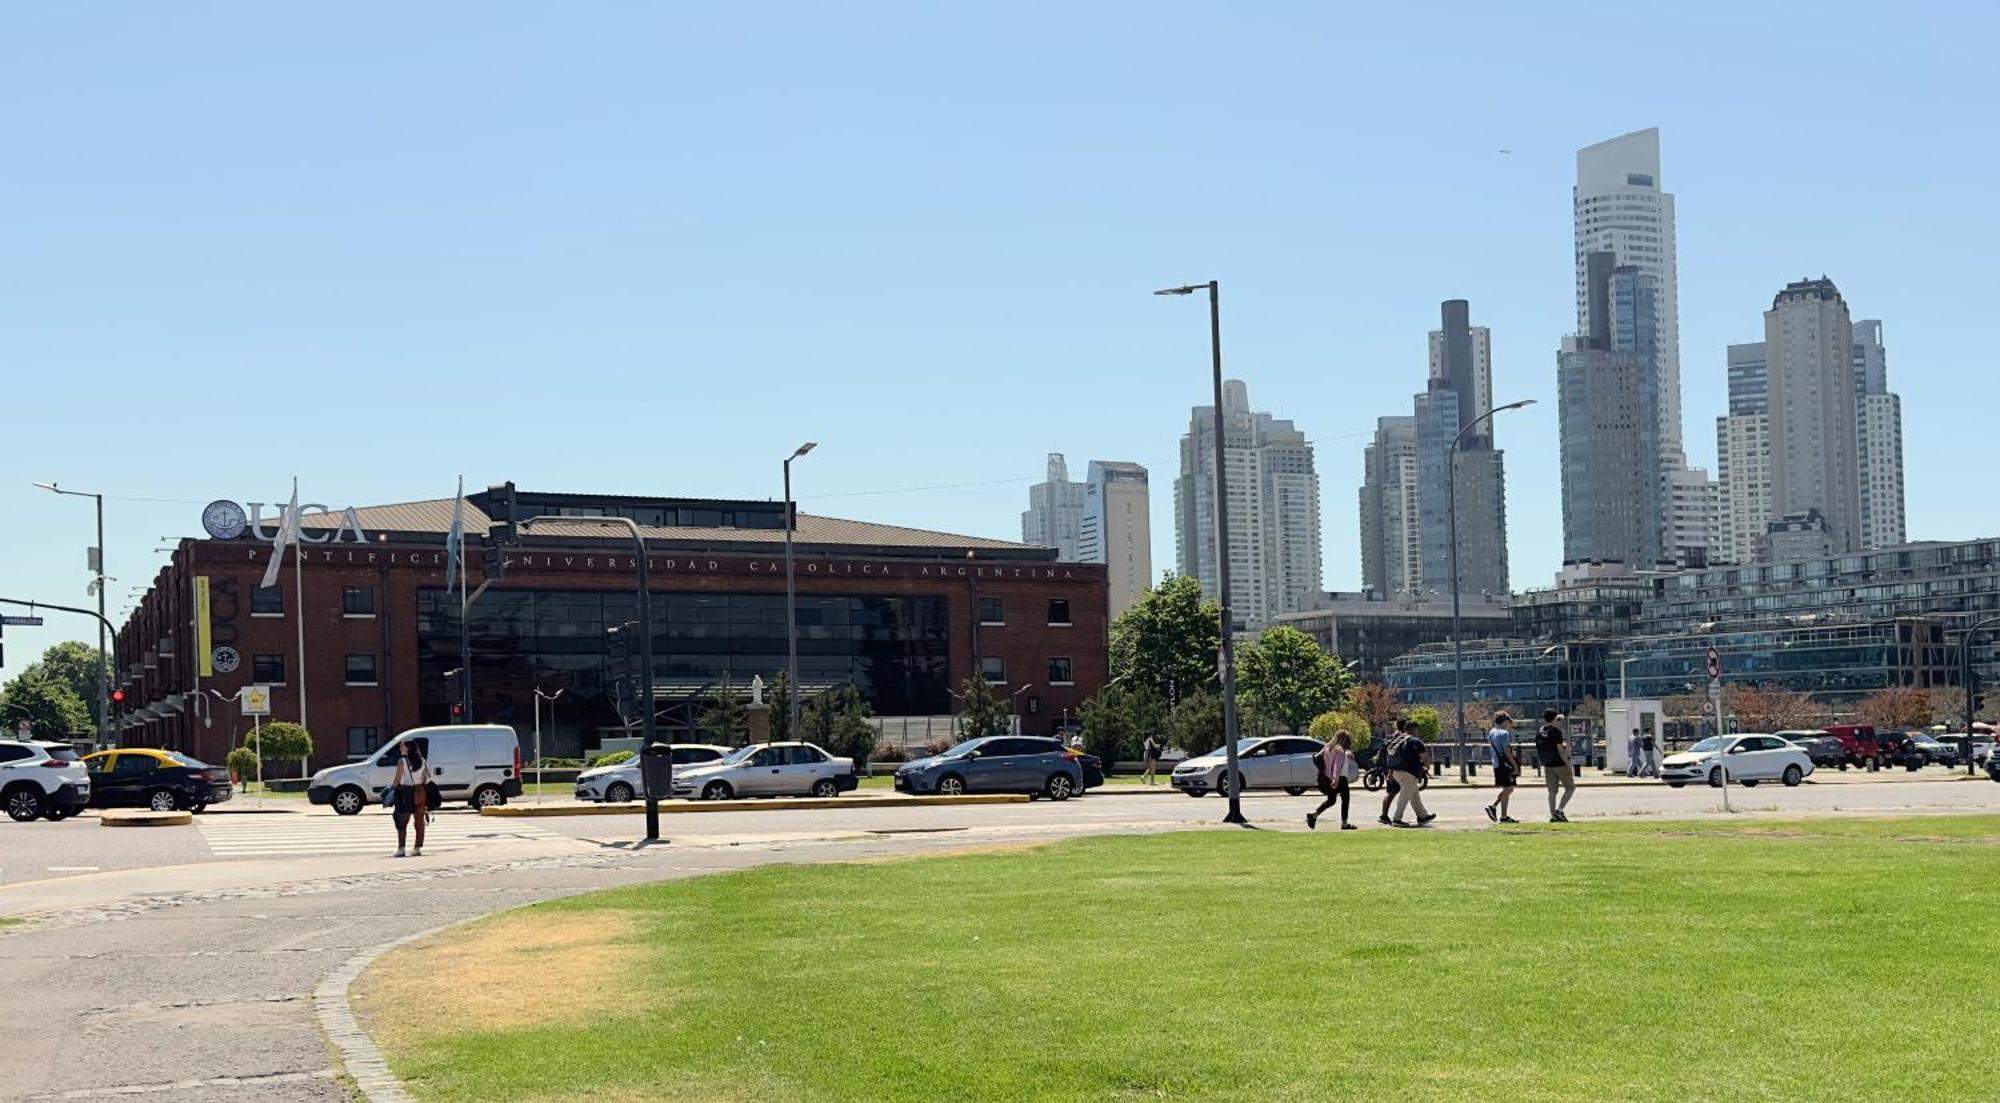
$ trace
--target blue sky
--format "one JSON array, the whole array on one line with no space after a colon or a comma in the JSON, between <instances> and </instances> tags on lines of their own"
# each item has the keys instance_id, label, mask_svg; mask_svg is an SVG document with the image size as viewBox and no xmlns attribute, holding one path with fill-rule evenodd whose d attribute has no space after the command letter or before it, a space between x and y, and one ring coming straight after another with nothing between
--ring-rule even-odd
<instances>
[{"instance_id":1,"label":"blue sky","mask_svg":"<svg viewBox=\"0 0 2000 1103\"><path fill-rule=\"evenodd\" d=\"M1727 342L1757 339L1771 294L1791 278L1831 275L1859 317L1884 319L1892 386L1904 395L1911 535L1938 539L1992 534L1970 480L1953 472L2000 393L1990 335L1996 238L1990 8L1819 4L1809 15L1752 5L1331 7L1150 5L337 5L28 5L12 11L0 55L6 169L0 173L0 596L81 601L90 505L30 489L37 478L107 492L113 610L164 561L159 537L196 533L201 501L281 498L296 473L308 498L338 505L448 495L456 476L542 488L722 496L777 496L779 461L801 439L822 443L796 470L806 510L1011 538L1046 451L1152 466L1156 567L1172 566L1171 486L1189 407L1208 398L1205 320L1200 304L1147 294L1178 281L1224 280L1226 362L1259 407L1293 419L1319 443L1327 586L1358 584L1355 507L1361 448L1376 415L1407 412L1440 299L1463 296L1494 334L1497 399L1542 399L1504 424L1515 585L1546 585L1560 560L1554 350L1574 326L1569 195L1576 147L1646 125L1663 129L1665 187L1677 194L1685 432L1695 462L1712 465ZM88 622L6 633L8 672Z\"/></svg>"}]
</instances>

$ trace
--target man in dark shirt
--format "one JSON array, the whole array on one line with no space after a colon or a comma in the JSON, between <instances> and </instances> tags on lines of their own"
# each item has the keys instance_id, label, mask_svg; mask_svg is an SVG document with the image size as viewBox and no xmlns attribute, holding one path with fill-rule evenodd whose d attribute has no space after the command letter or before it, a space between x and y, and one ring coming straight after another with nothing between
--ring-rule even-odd
<instances>
[{"instance_id":1,"label":"man in dark shirt","mask_svg":"<svg viewBox=\"0 0 2000 1103\"><path fill-rule=\"evenodd\" d=\"M1543 712L1544 723L1536 737L1537 756L1541 764L1552 823L1567 823L1565 809L1576 788L1569 748L1561 726L1559 714L1553 709Z\"/></svg>"}]
</instances>

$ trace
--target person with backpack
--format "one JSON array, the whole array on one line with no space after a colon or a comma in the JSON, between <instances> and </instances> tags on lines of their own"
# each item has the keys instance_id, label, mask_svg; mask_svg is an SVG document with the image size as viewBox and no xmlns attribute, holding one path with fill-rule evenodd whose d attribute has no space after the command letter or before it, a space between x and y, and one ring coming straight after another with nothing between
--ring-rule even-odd
<instances>
[{"instance_id":1,"label":"person with backpack","mask_svg":"<svg viewBox=\"0 0 2000 1103\"><path fill-rule=\"evenodd\" d=\"M1149 785L1157 784L1157 770L1162 749L1159 737L1149 733L1145 738L1142 748L1142 783Z\"/></svg>"},{"instance_id":2,"label":"person with backpack","mask_svg":"<svg viewBox=\"0 0 2000 1103\"><path fill-rule=\"evenodd\" d=\"M1384 789L1378 822L1384 825L1391 825L1390 812L1391 803L1401 790L1392 769L1403 740L1408 737L1404 730L1405 722L1400 716L1393 723L1390 735L1377 745L1375 756L1375 768L1384 774L1387 779Z\"/></svg>"},{"instance_id":3,"label":"person with backpack","mask_svg":"<svg viewBox=\"0 0 2000 1103\"><path fill-rule=\"evenodd\" d=\"M430 770L414 739L405 739L399 746L399 753L389 793L398 845L395 857L405 858L408 826L415 820L415 844L413 856L422 857L431 793L435 789Z\"/></svg>"},{"instance_id":4,"label":"person with backpack","mask_svg":"<svg viewBox=\"0 0 2000 1103\"><path fill-rule=\"evenodd\" d=\"M1512 719L1509 713L1502 711L1495 713L1492 727L1487 736L1490 751L1495 784L1498 788L1498 796L1484 810L1489 819L1497 823L1518 823L1509 814L1509 803L1519 778L1519 765L1518 756L1513 746L1511 732Z\"/></svg>"},{"instance_id":5,"label":"person with backpack","mask_svg":"<svg viewBox=\"0 0 2000 1103\"><path fill-rule=\"evenodd\" d=\"M1421 799L1421 776L1428 767L1429 757L1427 745L1416 733L1406 731L1391 757L1392 777L1397 787L1396 803L1389 819L1393 826L1406 827L1425 827L1437 816L1428 812ZM1404 820L1404 811L1413 806L1417 815L1414 824Z\"/></svg>"},{"instance_id":6,"label":"person with backpack","mask_svg":"<svg viewBox=\"0 0 2000 1103\"><path fill-rule=\"evenodd\" d=\"M1576 789L1570 749L1559 722L1560 716L1554 709L1544 711L1543 717L1544 723L1536 738L1537 756L1541 763L1552 823L1567 823L1566 808Z\"/></svg>"},{"instance_id":7,"label":"person with backpack","mask_svg":"<svg viewBox=\"0 0 2000 1103\"><path fill-rule=\"evenodd\" d=\"M1324 797L1322 804L1313 812L1306 815L1308 829L1316 829L1317 820L1328 808L1339 802L1342 830L1354 830L1356 826L1349 822L1350 796L1350 784L1359 774L1358 761L1351 748L1351 737L1346 730L1338 730L1333 741L1325 745L1314 757L1317 770L1317 784Z\"/></svg>"}]
</instances>

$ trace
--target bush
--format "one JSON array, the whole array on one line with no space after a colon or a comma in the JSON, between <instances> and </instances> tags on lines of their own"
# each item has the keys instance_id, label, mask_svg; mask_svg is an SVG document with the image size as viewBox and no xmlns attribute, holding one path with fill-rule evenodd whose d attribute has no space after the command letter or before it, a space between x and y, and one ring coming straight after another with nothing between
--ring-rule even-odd
<instances>
[{"instance_id":1,"label":"bush","mask_svg":"<svg viewBox=\"0 0 2000 1103\"><path fill-rule=\"evenodd\" d=\"M928 741L921 746L925 756L935 756L943 753L957 744L958 740L947 738L941 738Z\"/></svg>"},{"instance_id":2,"label":"bush","mask_svg":"<svg viewBox=\"0 0 2000 1103\"><path fill-rule=\"evenodd\" d=\"M1436 708L1426 705L1411 709L1407 714L1411 731L1422 739L1428 745L1436 745L1442 729L1441 716Z\"/></svg>"},{"instance_id":3,"label":"bush","mask_svg":"<svg viewBox=\"0 0 2000 1103\"><path fill-rule=\"evenodd\" d=\"M900 745L891 743L881 743L876 747L873 757L874 761L884 763L903 763L907 757L905 751Z\"/></svg>"},{"instance_id":4,"label":"bush","mask_svg":"<svg viewBox=\"0 0 2000 1103\"><path fill-rule=\"evenodd\" d=\"M620 750L599 755L589 760L588 766L593 768L620 764L634 758L634 752L627 750Z\"/></svg>"},{"instance_id":5,"label":"bush","mask_svg":"<svg viewBox=\"0 0 2000 1103\"><path fill-rule=\"evenodd\" d=\"M303 760L312 754L313 742L307 730L296 723L279 721L265 724L246 737L245 745L259 753L267 760Z\"/></svg>"},{"instance_id":6,"label":"bush","mask_svg":"<svg viewBox=\"0 0 2000 1103\"><path fill-rule=\"evenodd\" d=\"M1308 734L1324 743L1331 743L1336 732L1344 730L1349 734L1352 748L1357 755L1365 754L1372 741L1372 734L1366 717L1357 712L1336 709L1322 713L1312 721Z\"/></svg>"},{"instance_id":7,"label":"bush","mask_svg":"<svg viewBox=\"0 0 2000 1103\"><path fill-rule=\"evenodd\" d=\"M581 768L584 764L581 758L548 756L528 763L528 768L534 768L538 766L544 769L566 769Z\"/></svg>"},{"instance_id":8,"label":"bush","mask_svg":"<svg viewBox=\"0 0 2000 1103\"><path fill-rule=\"evenodd\" d=\"M224 764L227 770L237 778L239 782L247 783L256 779L259 773L257 753L248 747L239 747L227 752Z\"/></svg>"}]
</instances>

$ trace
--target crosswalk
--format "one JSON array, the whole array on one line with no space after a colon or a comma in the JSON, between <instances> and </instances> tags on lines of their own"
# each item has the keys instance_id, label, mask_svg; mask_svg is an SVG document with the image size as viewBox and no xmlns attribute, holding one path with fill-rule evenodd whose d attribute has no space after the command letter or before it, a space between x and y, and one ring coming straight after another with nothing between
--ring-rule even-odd
<instances>
[{"instance_id":1,"label":"crosswalk","mask_svg":"<svg viewBox=\"0 0 2000 1103\"><path fill-rule=\"evenodd\" d=\"M395 831L391 816L366 814L352 817L288 814L211 814L198 817L199 830L214 856L221 858L392 854L395 848ZM464 813L440 814L428 823L424 848L426 853L444 853L500 843L561 838L560 834L516 820L501 820Z\"/></svg>"}]
</instances>

